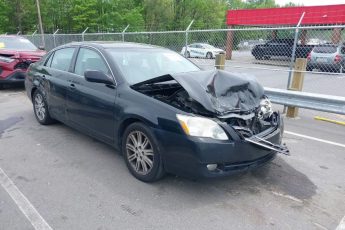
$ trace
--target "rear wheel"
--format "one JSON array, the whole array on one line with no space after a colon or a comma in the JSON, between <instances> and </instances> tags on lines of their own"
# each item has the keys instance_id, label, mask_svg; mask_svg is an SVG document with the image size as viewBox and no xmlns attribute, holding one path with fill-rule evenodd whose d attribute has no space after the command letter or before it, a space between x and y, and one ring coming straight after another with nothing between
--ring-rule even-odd
<instances>
[{"instance_id":1,"label":"rear wheel","mask_svg":"<svg viewBox=\"0 0 345 230\"><path fill-rule=\"evenodd\" d=\"M126 164L129 170L133 176L142 181L147 182L153 182L158 180L164 176L164 172L163 165L157 142L150 128L142 123L137 122L132 124L128 126L124 133L122 141L122 150Z\"/></svg>"},{"instance_id":2,"label":"rear wheel","mask_svg":"<svg viewBox=\"0 0 345 230\"><path fill-rule=\"evenodd\" d=\"M212 59L213 57L213 56L211 52L208 52L206 55L207 60L208 59Z\"/></svg>"},{"instance_id":3,"label":"rear wheel","mask_svg":"<svg viewBox=\"0 0 345 230\"><path fill-rule=\"evenodd\" d=\"M36 118L39 123L43 125L46 125L54 123L54 119L52 119L50 115L48 110L48 106L46 100L43 95L40 91L36 90L33 95L33 107L35 115Z\"/></svg>"},{"instance_id":4,"label":"rear wheel","mask_svg":"<svg viewBox=\"0 0 345 230\"><path fill-rule=\"evenodd\" d=\"M187 51L187 56L185 57L190 58L190 53L191 52Z\"/></svg>"}]
</instances>

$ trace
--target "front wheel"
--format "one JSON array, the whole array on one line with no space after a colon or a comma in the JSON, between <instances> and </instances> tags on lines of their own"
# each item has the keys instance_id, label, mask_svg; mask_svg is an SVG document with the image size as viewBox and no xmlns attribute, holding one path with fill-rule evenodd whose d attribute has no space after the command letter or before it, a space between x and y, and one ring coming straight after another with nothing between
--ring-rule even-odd
<instances>
[{"instance_id":1,"label":"front wheel","mask_svg":"<svg viewBox=\"0 0 345 230\"><path fill-rule=\"evenodd\" d=\"M164 172L162 160L157 142L150 128L142 123L137 122L132 124L128 126L124 133L122 141L122 151L127 167L133 176L142 181L147 182L153 182L158 180L164 176Z\"/></svg>"},{"instance_id":2,"label":"front wheel","mask_svg":"<svg viewBox=\"0 0 345 230\"><path fill-rule=\"evenodd\" d=\"M48 110L48 106L46 100L43 95L40 91L36 90L33 95L33 107L35 116L38 122L43 125L46 125L54 123L54 119L52 119L50 115Z\"/></svg>"},{"instance_id":3,"label":"front wheel","mask_svg":"<svg viewBox=\"0 0 345 230\"><path fill-rule=\"evenodd\" d=\"M213 56L211 52L208 52L206 55L207 60L208 59L212 59L213 57Z\"/></svg>"}]
</instances>

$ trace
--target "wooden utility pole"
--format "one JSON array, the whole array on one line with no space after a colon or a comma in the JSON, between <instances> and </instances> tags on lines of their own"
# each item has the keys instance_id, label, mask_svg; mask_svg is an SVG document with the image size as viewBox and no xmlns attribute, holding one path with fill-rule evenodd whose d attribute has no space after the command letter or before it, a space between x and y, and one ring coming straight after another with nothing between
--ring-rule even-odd
<instances>
[{"instance_id":1,"label":"wooden utility pole","mask_svg":"<svg viewBox=\"0 0 345 230\"><path fill-rule=\"evenodd\" d=\"M300 72L302 71L306 71L306 67L307 61L305 58L297 58L295 64L295 73L294 71L291 87L290 86L289 90L299 91L302 91L304 79L304 76L305 72ZM288 106L288 108L286 116L290 118L296 118L298 115L298 108L296 107Z\"/></svg>"},{"instance_id":2,"label":"wooden utility pole","mask_svg":"<svg viewBox=\"0 0 345 230\"><path fill-rule=\"evenodd\" d=\"M38 15L39 27L41 35L41 44L45 49L45 43L44 34L42 22L40 7L40 3L39 0L36 0L37 9Z\"/></svg>"}]
</instances>

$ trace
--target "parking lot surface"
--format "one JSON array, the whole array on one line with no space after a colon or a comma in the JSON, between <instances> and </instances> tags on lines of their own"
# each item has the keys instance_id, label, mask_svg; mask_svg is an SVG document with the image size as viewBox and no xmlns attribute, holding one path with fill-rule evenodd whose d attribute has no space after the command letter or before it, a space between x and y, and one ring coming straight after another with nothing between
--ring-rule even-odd
<instances>
[{"instance_id":1,"label":"parking lot surface","mask_svg":"<svg viewBox=\"0 0 345 230\"><path fill-rule=\"evenodd\" d=\"M299 119L285 119L286 129L284 140L291 150L291 156L279 155L271 164L254 171L220 179L193 181L169 175L157 183L147 184L139 181L130 175L120 154L110 147L59 123L48 126L39 125L34 118L31 103L21 88L0 90L0 229L33 229L39 225L44 229L236 229L336 229L345 214L345 127L333 124L313 120L313 116L321 113L301 110Z\"/></svg>"}]
</instances>

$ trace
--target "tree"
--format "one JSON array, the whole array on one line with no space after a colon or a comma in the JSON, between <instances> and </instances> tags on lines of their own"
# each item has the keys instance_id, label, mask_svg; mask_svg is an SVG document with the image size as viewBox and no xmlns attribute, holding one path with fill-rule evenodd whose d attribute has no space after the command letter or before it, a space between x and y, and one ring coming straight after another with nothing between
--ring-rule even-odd
<instances>
[{"instance_id":1,"label":"tree","mask_svg":"<svg viewBox=\"0 0 345 230\"><path fill-rule=\"evenodd\" d=\"M9 9L8 8L8 4L6 4L5 0L0 0L0 33L4 33L9 31L7 31L9 27L9 22L8 13L7 13Z\"/></svg>"}]
</instances>

